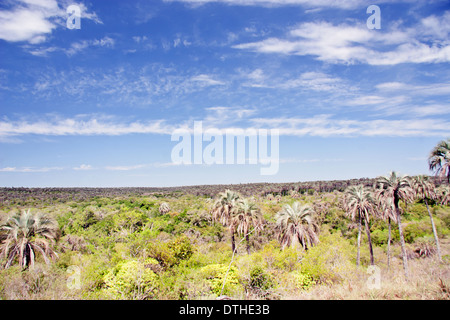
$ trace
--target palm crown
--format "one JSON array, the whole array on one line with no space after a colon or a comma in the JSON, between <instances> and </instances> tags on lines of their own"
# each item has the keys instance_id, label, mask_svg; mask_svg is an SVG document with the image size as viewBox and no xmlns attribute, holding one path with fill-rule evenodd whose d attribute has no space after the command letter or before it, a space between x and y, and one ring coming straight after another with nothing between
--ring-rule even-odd
<instances>
[{"instance_id":1,"label":"palm crown","mask_svg":"<svg viewBox=\"0 0 450 320\"><path fill-rule=\"evenodd\" d=\"M312 246L319 242L318 235L319 228L313 217L314 213L313 209L308 205L302 205L298 202L295 202L292 206L286 205L276 214L277 221L277 225L280 230L280 238L283 248L287 245L291 245L295 246L298 242L302 244L303 248L307 249L307 247Z\"/></svg>"},{"instance_id":2,"label":"palm crown","mask_svg":"<svg viewBox=\"0 0 450 320\"><path fill-rule=\"evenodd\" d=\"M434 171L436 175L443 177L446 176L449 184L450 182L450 137L449 139L441 141L434 147L429 156L428 162L430 170Z\"/></svg>"},{"instance_id":3,"label":"palm crown","mask_svg":"<svg viewBox=\"0 0 450 320\"><path fill-rule=\"evenodd\" d=\"M51 248L57 237L57 227L53 219L44 214L38 213L33 215L29 210L21 213L17 213L10 217L2 227L3 239L0 249L0 257L5 258L6 260L5 268L9 268L17 256L19 264L23 269L34 264L37 251L42 255L46 263L49 263L49 257L55 257L56 253Z\"/></svg>"}]
</instances>

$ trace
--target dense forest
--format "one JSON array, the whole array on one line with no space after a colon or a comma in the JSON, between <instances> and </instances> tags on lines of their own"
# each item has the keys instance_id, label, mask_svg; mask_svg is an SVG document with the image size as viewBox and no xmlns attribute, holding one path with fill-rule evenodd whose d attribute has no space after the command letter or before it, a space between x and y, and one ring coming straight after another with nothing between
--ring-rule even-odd
<instances>
[{"instance_id":1,"label":"dense forest","mask_svg":"<svg viewBox=\"0 0 450 320\"><path fill-rule=\"evenodd\" d=\"M1 246L0 251L0 299L293 299L450 299L450 193L448 161L434 162L430 155L430 167L437 176L407 176L392 172L384 177L334 181L197 186L170 188L1 188L0 193Z\"/></svg>"}]
</instances>

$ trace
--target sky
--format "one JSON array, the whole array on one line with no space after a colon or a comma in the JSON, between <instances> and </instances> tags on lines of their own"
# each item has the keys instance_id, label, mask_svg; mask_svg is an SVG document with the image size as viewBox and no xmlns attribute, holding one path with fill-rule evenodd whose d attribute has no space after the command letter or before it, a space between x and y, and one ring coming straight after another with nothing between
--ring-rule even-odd
<instances>
[{"instance_id":1,"label":"sky","mask_svg":"<svg viewBox=\"0 0 450 320\"><path fill-rule=\"evenodd\" d=\"M450 7L449 1L372 0L156 0L144 1L98 0L73 2L65 0L1 0L0 5L0 187L160 187L188 185L329 180L375 177L394 171L404 174L430 174L426 160L432 148L440 141L450 137ZM193 134L194 123L201 123L203 129L219 132L211 141L225 140L227 130L267 130L271 140L278 142L277 171L269 175L260 174L265 161L262 156L253 164L248 153L245 163L177 163L171 155L181 140L173 140L173 133L181 129ZM72 5L79 9L79 19L76 10L66 10ZM203 138L202 151L210 143ZM373 4L380 10L367 10ZM278 132L280 137L270 136L272 132Z\"/></svg>"}]
</instances>

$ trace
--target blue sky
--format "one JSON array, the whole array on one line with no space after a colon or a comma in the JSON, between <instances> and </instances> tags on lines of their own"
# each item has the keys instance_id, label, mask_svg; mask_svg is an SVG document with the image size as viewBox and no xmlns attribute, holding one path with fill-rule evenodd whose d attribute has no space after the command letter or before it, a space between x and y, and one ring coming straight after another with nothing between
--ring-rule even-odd
<instances>
[{"instance_id":1,"label":"blue sky","mask_svg":"<svg viewBox=\"0 0 450 320\"><path fill-rule=\"evenodd\" d=\"M85 186L109 187L132 186L162 186L262 182L280 182L345 179L385 175L392 170L407 174L429 174L426 157L437 142L450 136L450 4L446 1L221 0L107 1L5 0L0 3L0 186L56 187ZM279 129L279 173L267 177L260 174L260 165L175 165L171 159L171 151L177 143L171 140L171 134L178 128L193 128L194 121L202 121L204 128ZM67 29L67 9L73 3L81 9L81 29ZM370 4L380 7L381 29L368 29L366 22L371 15L365 12Z\"/></svg>"}]
</instances>

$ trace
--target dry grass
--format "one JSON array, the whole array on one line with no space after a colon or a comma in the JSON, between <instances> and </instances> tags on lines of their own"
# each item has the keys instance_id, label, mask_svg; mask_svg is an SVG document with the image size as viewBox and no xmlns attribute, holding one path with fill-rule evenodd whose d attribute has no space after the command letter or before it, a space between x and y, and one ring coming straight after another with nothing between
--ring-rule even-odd
<instances>
[{"instance_id":1,"label":"dry grass","mask_svg":"<svg viewBox=\"0 0 450 320\"><path fill-rule=\"evenodd\" d=\"M371 281L372 273L368 273L367 266L363 267L355 268L352 278L344 280L341 284L321 285L317 285L308 291L301 291L294 292L287 289L283 298L284 299L358 300L362 299L367 300L379 299L384 300L406 300L410 299L419 300L450 300L450 243L449 239L444 239L441 243L444 258L444 262L440 262L436 256L408 260L409 272L408 282L405 279L402 261L399 257L393 257L389 270L386 265L381 265L379 271L380 279L379 288L376 288Z\"/></svg>"}]
</instances>

